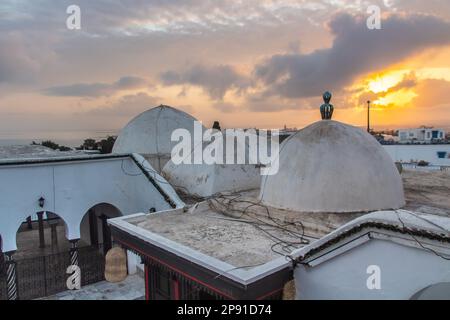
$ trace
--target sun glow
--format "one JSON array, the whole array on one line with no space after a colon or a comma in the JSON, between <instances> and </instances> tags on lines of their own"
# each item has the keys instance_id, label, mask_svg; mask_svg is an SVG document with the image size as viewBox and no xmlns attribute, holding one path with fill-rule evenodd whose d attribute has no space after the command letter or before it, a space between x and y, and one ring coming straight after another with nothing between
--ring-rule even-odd
<instances>
[{"instance_id":1,"label":"sun glow","mask_svg":"<svg viewBox=\"0 0 450 320\"><path fill-rule=\"evenodd\" d=\"M413 90L409 89L404 89L404 90L393 92L381 97L374 101L373 102L374 105L383 107L398 106L404 106L412 102L417 96L417 95Z\"/></svg>"},{"instance_id":2,"label":"sun glow","mask_svg":"<svg viewBox=\"0 0 450 320\"><path fill-rule=\"evenodd\" d=\"M386 92L398 84L402 81L405 75L410 72L406 70L400 70L402 71L397 71L381 74L376 75L369 79L367 86L367 90L377 94L378 93Z\"/></svg>"}]
</instances>

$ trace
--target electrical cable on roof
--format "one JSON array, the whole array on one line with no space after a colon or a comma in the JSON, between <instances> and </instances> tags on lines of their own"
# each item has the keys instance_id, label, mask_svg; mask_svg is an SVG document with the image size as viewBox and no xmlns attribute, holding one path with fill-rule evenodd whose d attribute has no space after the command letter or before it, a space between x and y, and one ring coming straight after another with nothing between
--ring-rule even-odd
<instances>
[{"instance_id":1,"label":"electrical cable on roof","mask_svg":"<svg viewBox=\"0 0 450 320\"><path fill-rule=\"evenodd\" d=\"M237 222L245 223L251 225L261 232L274 242L270 249L275 253L284 256L288 255L300 246L309 242L305 237L305 228L301 221L284 222L272 216L268 207L260 202L255 202L250 200L240 199L243 196L239 193L233 193L229 194L217 194L209 198L208 201L211 209L226 216L233 218ZM256 213L251 214L248 210L256 206L264 208L267 214L265 217L270 222L258 217ZM243 209L239 209L233 206L239 203L243 203L250 204ZM275 234L272 230L282 233L286 237L292 240L284 239ZM222 210L219 206L226 207ZM237 213L237 216L232 214L232 212ZM249 219L254 220L249 222Z\"/></svg>"},{"instance_id":2,"label":"electrical cable on roof","mask_svg":"<svg viewBox=\"0 0 450 320\"><path fill-rule=\"evenodd\" d=\"M403 229L410 235L419 246L425 250L432 252L432 253L441 258L445 260L450 261L450 257L447 257L426 246L419 241L415 235L414 235L412 230L406 226L406 225L403 220L402 220L398 211L395 211L397 215L399 221L402 225ZM407 211L403 211L403 212L411 214L411 213ZM416 215L412 214L412 215L416 217Z\"/></svg>"},{"instance_id":3,"label":"electrical cable on roof","mask_svg":"<svg viewBox=\"0 0 450 320\"><path fill-rule=\"evenodd\" d=\"M286 256L296 249L300 246L310 242L305 237L305 229L303 223L299 220L295 220L291 222L284 222L272 216L268 207L259 201L257 202L246 199L242 199L242 190L241 192L221 193L217 193L207 197L195 197L196 202L208 201L209 206L216 212L235 219L238 222L250 224L274 242L271 247L271 251L282 256ZM168 184L179 190L185 190L186 195L190 192L185 188L180 186L172 185L166 181L158 179L159 173L145 165L146 160L144 158L141 163L142 168L152 175L154 180L162 184ZM257 214L252 215L247 211L253 207L262 207L265 211L267 215L266 217L270 222L265 221L257 216ZM295 239L295 241L283 239L275 235L270 229L275 230L290 238ZM127 172L124 167L124 160L122 160L121 168L124 173L129 176L139 176L144 174L142 172L136 174ZM248 204L244 209L236 209L235 204ZM243 220L244 216L254 221ZM229 213L231 212L237 213L238 217ZM221 209L217 206L223 206L226 210Z\"/></svg>"}]
</instances>

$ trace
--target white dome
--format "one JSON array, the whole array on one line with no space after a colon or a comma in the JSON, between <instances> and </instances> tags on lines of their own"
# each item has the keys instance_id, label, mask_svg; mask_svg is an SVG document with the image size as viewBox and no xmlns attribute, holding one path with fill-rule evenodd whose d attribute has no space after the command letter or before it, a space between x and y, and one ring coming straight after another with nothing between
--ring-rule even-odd
<instances>
[{"instance_id":1,"label":"white dome","mask_svg":"<svg viewBox=\"0 0 450 320\"><path fill-rule=\"evenodd\" d=\"M184 112L168 106L161 106L150 109L140 114L130 121L121 131L114 145L113 150L114 153L129 153L152 154L170 154L172 149L171 135L174 130L179 128L183 128L193 132L195 118Z\"/></svg>"},{"instance_id":2,"label":"white dome","mask_svg":"<svg viewBox=\"0 0 450 320\"><path fill-rule=\"evenodd\" d=\"M168 106L161 105L161 106L150 109L140 114L130 121L121 131L114 145L112 153L138 153L144 156L159 173L161 168L170 158L172 147L177 143L171 141L172 132L177 129L183 128L188 130L193 137L194 124L195 118L184 112Z\"/></svg>"},{"instance_id":3,"label":"white dome","mask_svg":"<svg viewBox=\"0 0 450 320\"><path fill-rule=\"evenodd\" d=\"M280 148L279 163L279 172L272 176L263 177L260 196L262 202L272 206L303 212L365 212L388 209L397 209L405 205L402 181L393 161L382 147L372 136L360 129L338 122L330 120L323 120L313 124L287 139Z\"/></svg>"},{"instance_id":4,"label":"white dome","mask_svg":"<svg viewBox=\"0 0 450 320\"><path fill-rule=\"evenodd\" d=\"M254 164L226 164L226 134L216 133L212 135L216 140L216 136L223 141L223 164L208 164L204 162L201 164L176 164L169 160L162 170L162 174L173 187L185 193L197 196L204 197L210 196L222 192L233 192L254 189L259 189L261 182L261 176L259 167ZM238 152L243 152L248 160L249 148L247 139L244 147L242 144L236 144L234 150L234 158ZM204 151L208 143L204 142L202 145ZM188 157L193 158L193 150Z\"/></svg>"}]
</instances>

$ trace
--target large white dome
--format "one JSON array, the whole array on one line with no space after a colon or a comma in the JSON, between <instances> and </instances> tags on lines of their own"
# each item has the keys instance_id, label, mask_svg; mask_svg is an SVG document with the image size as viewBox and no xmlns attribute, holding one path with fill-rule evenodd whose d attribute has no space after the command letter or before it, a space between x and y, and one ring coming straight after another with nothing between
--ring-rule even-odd
<instances>
[{"instance_id":1,"label":"large white dome","mask_svg":"<svg viewBox=\"0 0 450 320\"><path fill-rule=\"evenodd\" d=\"M263 177L260 196L262 202L272 206L303 212L365 212L388 209L397 209L405 205L402 181L395 165L387 153L373 137L361 129L331 120L322 120L307 127L286 140L280 148L279 161L279 172L272 176Z\"/></svg>"},{"instance_id":2,"label":"large white dome","mask_svg":"<svg viewBox=\"0 0 450 320\"><path fill-rule=\"evenodd\" d=\"M161 105L143 112L130 121L121 131L114 145L112 153L138 153L143 155L152 165L158 172L170 158L172 147L177 143L171 141L171 135L174 130L182 128L187 129L193 136L194 124L195 118L184 112L168 106Z\"/></svg>"}]
</instances>

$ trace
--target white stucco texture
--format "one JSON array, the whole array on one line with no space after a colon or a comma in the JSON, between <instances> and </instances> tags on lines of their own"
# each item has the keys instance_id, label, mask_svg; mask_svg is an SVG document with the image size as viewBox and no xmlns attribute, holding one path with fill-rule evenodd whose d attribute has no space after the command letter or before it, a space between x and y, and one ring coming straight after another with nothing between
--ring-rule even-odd
<instances>
[{"instance_id":1,"label":"white stucco texture","mask_svg":"<svg viewBox=\"0 0 450 320\"><path fill-rule=\"evenodd\" d=\"M203 164L194 164L192 160L195 158L194 153L196 149L201 152L207 148L209 142L202 143L194 147L191 153L187 156L191 161L179 164L172 161L167 162L162 171L162 175L169 181L174 188L188 194L203 197L210 196L222 192L233 192L246 190L259 189L261 182L260 168L256 165L249 162L249 140L245 140L244 143L236 143L232 150L227 148L227 141L238 141L232 136L227 137L226 134L216 133L212 135L212 140L221 139L223 148L222 153L222 164L213 163L209 164L203 160ZM237 161L238 154L244 155L246 160L241 164L227 164L226 159L229 151ZM253 138L257 139L256 134ZM256 153L257 149L252 151Z\"/></svg>"},{"instance_id":2,"label":"white stucco texture","mask_svg":"<svg viewBox=\"0 0 450 320\"><path fill-rule=\"evenodd\" d=\"M154 169L142 157L135 155L111 158L106 158L93 156L89 157L76 157L61 159L57 162L44 159L24 161L17 163L10 162L0 165L0 181L9 181L0 185L0 235L2 239L2 248L3 252L13 251L17 249L16 242L16 234L21 224L25 221L27 217L40 211L48 211L56 214L63 219L66 225L66 237L70 240L80 238L80 225L83 218L90 208L103 203L113 205L123 216L137 212L148 212L150 208L154 208L158 211L172 208L164 197L137 166L132 157L148 172L151 173L155 182L177 206L183 206L182 202L165 179L153 173ZM38 200L41 196L46 200L43 208L39 207Z\"/></svg>"},{"instance_id":3,"label":"white stucco texture","mask_svg":"<svg viewBox=\"0 0 450 320\"><path fill-rule=\"evenodd\" d=\"M405 205L404 193L401 178L391 158L378 142L370 135L361 129L332 120L324 120L315 123L303 129L283 143L280 149L279 162L279 172L272 176L263 177L260 196L262 202L272 206L303 212L367 212L388 209L396 209Z\"/></svg>"}]
</instances>

